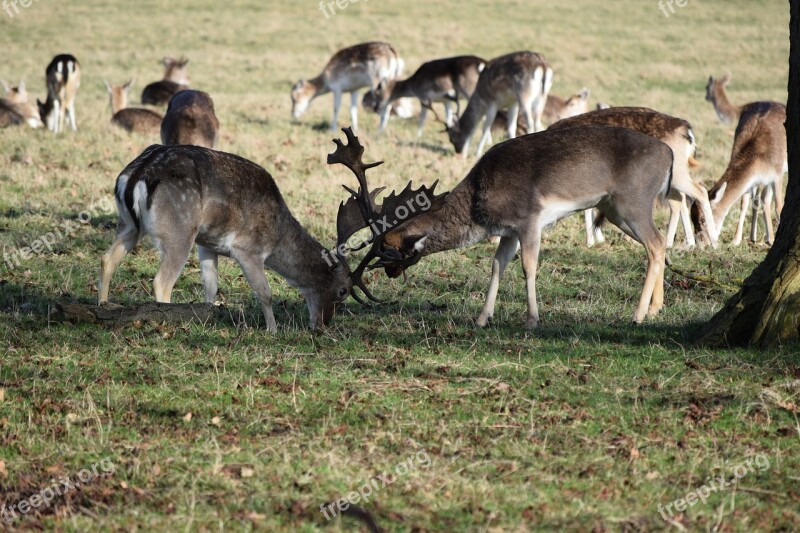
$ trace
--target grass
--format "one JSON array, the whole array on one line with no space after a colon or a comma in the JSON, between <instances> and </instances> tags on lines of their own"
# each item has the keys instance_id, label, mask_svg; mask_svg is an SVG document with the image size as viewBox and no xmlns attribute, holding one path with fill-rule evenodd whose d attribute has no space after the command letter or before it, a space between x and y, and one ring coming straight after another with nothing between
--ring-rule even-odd
<instances>
[{"instance_id":1,"label":"grass","mask_svg":"<svg viewBox=\"0 0 800 533\"><path fill-rule=\"evenodd\" d=\"M703 166L694 173L709 186L721 174L729 156L732 129L719 124L703 93L707 76L733 72L733 102L786 98L789 12L781 2L691 2L666 19L654 2L408 2L379 0L351 5L326 21L314 2L144 2L112 6L100 2L60 3L44 0L0 21L6 52L0 78L25 78L31 93L43 97L42 70L53 55L68 50L80 59L84 72L77 108L80 130L56 137L46 132L12 128L0 131L0 247L7 251L26 247L61 223L74 223L76 229L33 257L0 268L0 503L10 506L107 459L115 468L3 527L40 530L350 530L364 526L348 517L326 521L319 505L346 496L385 471L391 480L362 504L386 529L402 531L649 530L799 530L800 427L797 404L800 356L797 345L768 351L699 349L689 341L766 253L762 244L702 251L677 248L670 253L675 268L712 281L696 282L669 271L664 312L638 328L629 324L644 275L644 250L610 230L608 244L586 250L579 216L560 222L546 234L539 276L541 329L523 331L524 289L518 259L501 287L494 325L482 331L471 325L483 302L493 250L489 243L426 258L411 270L408 283L374 275L370 286L393 303L368 310L348 301L326 333L310 333L305 305L296 291L271 274L279 334L266 334L261 312L239 269L229 260L220 265L225 311L214 322L179 326L147 323L110 327L52 323L47 312L55 300L93 302L100 256L112 241L117 215L103 210L118 172L153 140L113 130L102 78L117 83L136 76L135 92L159 76L162 55L187 55L193 85L212 94L222 125L221 149L252 159L272 172L294 214L323 244L332 245L341 184L354 181L344 169L327 167L331 97L318 100L299 124L289 121L289 88L296 79L315 75L336 48L373 38L394 42L411 70L427 59L460 53L494 56L511 50L532 49L544 53L557 70L553 92L564 96L588 85L595 101L649 106L691 120L698 138ZM462 179L471 164L451 155L445 136L430 123L420 144L414 142L415 123L393 120L386 135L376 136L377 117L361 113L361 135L369 159L386 161L371 178L390 187L441 179L446 190ZM128 304L148 302L158 259L148 242L123 262L112 283L111 301ZM658 510L756 457L737 487L719 490L666 523ZM173 296L178 303L203 300L196 255L185 269ZM75 224L81 212L95 206L87 224ZM397 474L396 465L410 459L413 469ZM730 219L722 238L731 240Z\"/></svg>"}]
</instances>

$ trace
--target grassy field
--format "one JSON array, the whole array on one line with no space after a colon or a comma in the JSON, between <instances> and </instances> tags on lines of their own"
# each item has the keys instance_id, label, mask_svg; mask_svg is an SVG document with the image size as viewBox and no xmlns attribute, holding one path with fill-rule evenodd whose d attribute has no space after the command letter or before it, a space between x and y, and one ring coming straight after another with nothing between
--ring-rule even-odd
<instances>
[{"instance_id":1,"label":"grassy field","mask_svg":"<svg viewBox=\"0 0 800 533\"><path fill-rule=\"evenodd\" d=\"M410 271L407 283L374 273L369 286L393 302L370 310L346 302L325 333L310 333L305 303L281 278L271 275L279 333L266 334L260 309L236 264L221 261L221 288L226 305L214 322L179 326L148 323L111 327L52 323L47 314L55 301L93 302L100 257L112 242L117 214L106 210L118 172L155 139L127 135L112 128L103 79L118 83L136 77L134 93L161 76L160 57L186 54L193 86L212 94L222 126L220 148L254 160L272 173L295 216L326 246L335 243L335 212L353 178L345 169L327 167L331 97L320 98L298 124L290 120L289 88L298 78L315 76L338 47L380 38L394 43L412 72L424 60L467 52L489 57L526 48L544 53L556 70L553 93L565 96L587 85L594 101L651 107L691 120L699 141L697 176L709 185L724 172L733 130L720 124L703 94L707 76L732 72L732 100L786 99L789 6L780 1L691 1L666 18L655 2L439 1L361 0L326 20L315 2L75 2L35 1L12 18L0 10L4 55L0 79L25 79L32 95L44 97L43 69L55 53L73 52L84 67L77 112L80 130L59 135L24 129L0 129L0 249L12 254L64 223L75 229L30 258L0 264L0 503L8 508L61 492L26 513L0 515L0 529L81 531L364 530L363 522L320 512L320 506L360 490L368 497L360 503L385 529L401 531L667 531L800 531L800 347L788 346L770 351L697 349L690 339L765 255L764 244L699 251L677 247L669 253L675 268L704 282L668 270L665 311L638 327L629 324L644 277L644 250L609 228L607 244L586 250L579 216L560 222L546 234L538 279L542 325L535 333L523 330L524 288L518 259L513 263L501 288L494 325L482 331L473 326L488 284L493 248L489 243L426 258ZM432 124L415 144L415 121L392 120L386 135L377 136L377 116L362 113L360 135L369 159L386 161L370 178L390 187L439 179L447 189L463 178L472 162L454 156L442 129ZM125 305L150 301L158 258L148 241L125 261L112 282L111 301ZM203 301L195 253L172 295L176 302ZM61 480L85 482L70 490ZM730 218L722 238L732 236Z\"/></svg>"}]
</instances>

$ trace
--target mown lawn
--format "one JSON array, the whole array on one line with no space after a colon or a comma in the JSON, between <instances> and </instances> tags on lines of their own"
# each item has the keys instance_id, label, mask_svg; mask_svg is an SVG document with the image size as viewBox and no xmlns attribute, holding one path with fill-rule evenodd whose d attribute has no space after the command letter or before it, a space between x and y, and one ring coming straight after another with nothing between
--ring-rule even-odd
<instances>
[{"instance_id":1,"label":"mown lawn","mask_svg":"<svg viewBox=\"0 0 800 533\"><path fill-rule=\"evenodd\" d=\"M698 138L703 166L694 173L709 186L725 170L733 129L719 123L703 92L708 76L732 72L731 97L735 102L787 98L788 6L783 2L690 2L666 18L654 2L407 2L384 0L354 3L327 20L314 2L221 2L59 3L41 0L11 17L0 11L5 58L0 76L9 81L24 77L33 96L44 97L43 69L54 54L67 51L78 56L85 71L77 105L80 131L61 135L20 129L0 131L0 248L10 255L64 224L74 229L29 258L0 262L0 505L17 506L37 495L63 492L21 516L0 515L0 527L15 530L257 530L261 531L364 530L364 523L320 507L361 490L368 500L360 503L385 529L401 531L653 530L800 531L800 347L765 350L711 350L692 347L692 337L765 255L763 243L693 251L673 248L663 313L639 327L630 324L644 275L644 251L610 228L606 245L585 249L580 216L562 221L546 234L539 274L541 329L524 331L524 288L518 259L502 284L493 326L480 331L473 326L487 288L493 247L488 243L427 258L410 271L407 283L373 274L369 286L391 303L368 309L347 301L325 333L310 333L305 303L281 278L271 275L279 334L266 334L260 309L236 264L221 261L221 287L225 304L209 323L178 325L139 323L106 327L57 323L48 316L56 301L93 302L100 257L112 241L117 214L107 211L117 173L155 139L127 135L112 128L103 78L118 84L135 76L134 101L145 84L159 78L162 55L187 55L192 85L212 94L222 126L220 148L252 159L271 171L296 217L328 247L334 244L336 209L353 177L343 168L327 167L331 97L321 97L298 124L290 120L289 88L297 78L315 76L335 49L364 40L385 39L396 45L411 72L424 60L466 52L490 57L521 48L541 51L557 69L553 92L565 96L587 85L594 101L650 106L691 120ZM376 135L377 117L362 112L360 137L370 160L386 161L370 175L373 182L401 188L408 179L452 187L473 163L454 156L440 127L430 123L421 142L415 143L416 122L393 119L385 136ZM117 270L110 299L123 305L150 302L158 258L148 241ZM177 303L203 301L195 253L172 295ZM695 500L683 513L675 499ZM81 489L63 484L83 480Z\"/></svg>"}]
</instances>

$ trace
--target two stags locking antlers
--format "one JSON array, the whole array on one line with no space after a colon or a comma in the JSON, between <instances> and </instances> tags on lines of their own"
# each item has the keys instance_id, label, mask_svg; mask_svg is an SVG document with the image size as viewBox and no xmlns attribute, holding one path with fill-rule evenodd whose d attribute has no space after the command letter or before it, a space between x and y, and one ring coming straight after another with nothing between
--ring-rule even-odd
<instances>
[{"instance_id":1,"label":"two stags locking antlers","mask_svg":"<svg viewBox=\"0 0 800 533\"><path fill-rule=\"evenodd\" d=\"M384 267L390 276L395 272L399 273L419 260L419 256L406 257L393 247L385 245L384 241L389 231L423 213L438 210L448 193L438 195L434 193L438 180L429 188L424 185L414 191L411 180L399 194L394 191L386 197L380 206L375 205L375 197L386 188L379 187L369 191L366 175L366 170L379 166L384 162L365 163L361 160L365 149L349 127L342 129L348 141L347 146L339 139L332 139L338 148L327 156L327 164L342 164L352 171L359 183L357 192L348 186L342 185L351 195L347 201L340 204L337 216L337 244L335 252L339 261L344 261L348 251L358 251L366 247L370 248L352 274L353 286L361 289L368 299L381 303L366 287L363 280L364 270ZM348 240L357 232L368 227L373 235L367 240L351 250L347 244ZM360 304L367 304L353 288L351 294Z\"/></svg>"}]
</instances>

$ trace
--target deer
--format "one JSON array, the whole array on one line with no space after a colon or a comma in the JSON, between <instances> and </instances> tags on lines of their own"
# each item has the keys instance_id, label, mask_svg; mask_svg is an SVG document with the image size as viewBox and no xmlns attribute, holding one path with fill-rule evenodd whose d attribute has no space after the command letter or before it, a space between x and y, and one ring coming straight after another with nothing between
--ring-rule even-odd
<instances>
[{"instance_id":1,"label":"deer","mask_svg":"<svg viewBox=\"0 0 800 533\"><path fill-rule=\"evenodd\" d=\"M156 302L170 303L172 290L187 260L194 242L198 244L205 301L213 304L218 288L218 256L227 256L236 261L260 303L267 330L275 333L277 326L272 307L272 292L264 271L265 267L284 277L290 286L298 288L306 301L312 329L321 329L328 325L335 312L335 306L345 301L349 295L365 304L354 288L360 288L371 296L362 279L351 274L345 254L347 250L344 244L331 252L309 234L291 213L271 175L259 165L235 155L192 145L154 145L149 147L125 167L116 180L114 196L119 216L115 239L101 260L98 288L98 305L108 303L111 278L124 258L146 234L150 235L160 253L160 266L152 284ZM348 200L341 209L336 228L347 229L346 221L352 217L354 202Z\"/></svg>"},{"instance_id":2,"label":"deer","mask_svg":"<svg viewBox=\"0 0 800 533\"><path fill-rule=\"evenodd\" d=\"M696 147L696 139L690 123L685 120L642 107L613 107L582 114L560 120L551 125L549 129L558 129L590 124L615 126L630 128L660 140L670 147L674 155L673 173L667 197L671 209L666 242L667 247L673 246L679 220L682 222L687 246L695 246L695 230L715 248L717 244L717 233L708 191L698 182L692 179L689 168L696 165L694 158ZM593 213L588 209L585 213L587 245L592 246L596 240L603 242L602 233L592 225ZM701 215L694 230L686 200L686 196L695 202Z\"/></svg>"},{"instance_id":3,"label":"deer","mask_svg":"<svg viewBox=\"0 0 800 533\"><path fill-rule=\"evenodd\" d=\"M565 99L556 95L548 94L544 111L543 110L542 122L548 126L562 119L572 117L589 111L588 101L590 93L589 89L584 87L577 93ZM498 111L494 122L492 126L492 130L499 131L507 131L508 127L508 114L504 111ZM527 134L523 116L518 114L516 136Z\"/></svg>"},{"instance_id":4,"label":"deer","mask_svg":"<svg viewBox=\"0 0 800 533\"><path fill-rule=\"evenodd\" d=\"M161 62L164 66L165 70L162 80L148 84L142 91L141 102L144 105L162 106L168 104L171 98L177 93L183 90L189 89L189 81L187 69L189 59L182 57L178 60L171 57L164 57Z\"/></svg>"},{"instance_id":5,"label":"deer","mask_svg":"<svg viewBox=\"0 0 800 533\"><path fill-rule=\"evenodd\" d=\"M402 98L415 97L423 104L419 117L417 136L422 136L428 106L433 102L443 102L445 106L447 126L452 126L454 114L453 105L460 98L469 99L474 91L481 72L486 64L485 60L476 56L467 55L437 59L424 63L410 77L403 80L395 79L385 79L380 81L374 91L375 99L374 110L381 115L380 130L385 131L393 103Z\"/></svg>"},{"instance_id":6,"label":"deer","mask_svg":"<svg viewBox=\"0 0 800 533\"><path fill-rule=\"evenodd\" d=\"M167 145L185 144L211 148L215 148L219 126L219 122L215 114L213 100L206 92L188 89L175 94L170 101L165 115L161 123L161 136L162 144Z\"/></svg>"},{"instance_id":7,"label":"deer","mask_svg":"<svg viewBox=\"0 0 800 533\"><path fill-rule=\"evenodd\" d=\"M295 120L299 119L305 112L314 98L332 92L334 98L331 131L337 131L339 110L343 93L347 92L351 94L350 116L352 128L357 131L358 125L357 113L359 98L359 90L366 87L370 91L374 91L382 80L393 79L401 75L404 63L391 44L384 42L366 42L342 49L335 53L319 75L311 79L297 81L291 89L292 115Z\"/></svg>"},{"instance_id":8,"label":"deer","mask_svg":"<svg viewBox=\"0 0 800 533\"><path fill-rule=\"evenodd\" d=\"M104 79L104 84L109 95L110 105L112 114L111 123L129 132L133 132L145 135L153 135L159 133L161 124L163 117L161 114L149 109L141 108L127 108L129 92L134 82L132 79L121 85L113 85Z\"/></svg>"},{"instance_id":9,"label":"deer","mask_svg":"<svg viewBox=\"0 0 800 533\"><path fill-rule=\"evenodd\" d=\"M491 134L491 127L498 111L502 109L508 109L508 136L513 139L516 135L517 116L521 109L525 120L527 134L543 130L542 115L552 83L553 71L542 55L529 51L520 51L495 58L489 62L480 74L475 90L469 100L464 112L453 126L447 128L448 136L457 153L462 153L466 159L470 139L477 129L480 120L484 119L483 132L475 154L480 155Z\"/></svg>"},{"instance_id":10,"label":"deer","mask_svg":"<svg viewBox=\"0 0 800 533\"><path fill-rule=\"evenodd\" d=\"M774 191L778 213L783 208L783 200L779 193L782 189L783 174L788 172L787 145L785 126L786 108L782 103L765 101L750 103L741 107L739 120L735 133L729 164L721 177L709 191L717 239L729 210L734 203L741 198L741 210L736 232L731 244L738 246L741 242L745 218L751 197L758 198L754 193L758 187L763 188L762 198L767 245L774 241L772 218L772 197ZM751 240L756 241L756 229L757 209L753 210L751 232ZM701 215L693 205L692 218L695 224Z\"/></svg>"},{"instance_id":11,"label":"deer","mask_svg":"<svg viewBox=\"0 0 800 533\"><path fill-rule=\"evenodd\" d=\"M393 192L380 208L374 205L374 198L383 188L369 189L365 171L375 165L362 162L363 149L352 134L347 132L350 164L359 181L359 187L349 201L357 203L348 220L362 215L362 224L372 228L371 246L355 272L382 267L390 278L398 277L425 256L474 244L491 236L502 237L494 258L486 301L476 321L478 327L487 327L493 316L500 279L520 244L527 291L526 329L536 328L540 320L536 295L536 275L543 228L568 215L593 207L600 209L598 224L607 219L644 246L648 261L645 281L634 316L634 323L641 323L645 317L656 315L663 306L665 241L653 221L652 210L657 196L666 194L672 174L673 154L667 145L655 138L630 129L607 126L586 125L545 131L511 139L496 145L480 158L460 183L447 194L434 195L435 184L424 192L422 204L411 219L402 219L396 206L406 206L405 215L413 204L410 183L398 196ZM380 221L383 227L376 231L375 221Z\"/></svg>"},{"instance_id":12,"label":"deer","mask_svg":"<svg viewBox=\"0 0 800 533\"><path fill-rule=\"evenodd\" d=\"M72 54L61 54L54 57L46 69L46 81L48 92L45 102L37 99L37 103L41 120L46 124L48 130L57 133L63 131L66 116L68 116L72 130L77 131L75 112L75 99L80 86L81 70L79 62Z\"/></svg>"},{"instance_id":13,"label":"deer","mask_svg":"<svg viewBox=\"0 0 800 533\"><path fill-rule=\"evenodd\" d=\"M778 218L782 210L783 201L782 192L782 176L771 182L771 191L767 191L762 187L758 187L751 191L749 195L741 195L740 217L733 243L738 245L741 241L741 235L751 197L753 210L751 216L751 241L755 242L757 237L757 218L759 202L763 205L765 210L771 211L772 207L771 203L774 196ZM719 79L710 75L706 89L706 100L712 104L720 121L725 124L739 123L741 114L744 107L732 104L728 97L726 88L733 77L728 73Z\"/></svg>"},{"instance_id":14,"label":"deer","mask_svg":"<svg viewBox=\"0 0 800 533\"><path fill-rule=\"evenodd\" d=\"M43 125L39 116L38 107L30 104L28 95L24 81L20 81L19 85L11 87L4 80L0 80L6 93L5 97L0 99L0 114L2 114L2 118L0 118L0 127L4 127L12 125L25 124L34 129L44 126Z\"/></svg>"}]
</instances>

